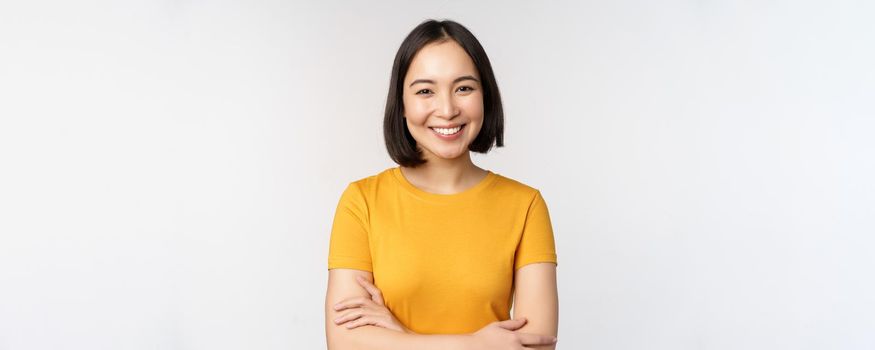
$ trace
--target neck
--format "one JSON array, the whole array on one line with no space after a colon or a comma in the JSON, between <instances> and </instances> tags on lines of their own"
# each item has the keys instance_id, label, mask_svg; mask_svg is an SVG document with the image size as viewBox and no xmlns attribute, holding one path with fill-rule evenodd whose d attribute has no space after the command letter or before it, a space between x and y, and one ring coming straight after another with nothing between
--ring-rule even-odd
<instances>
[{"instance_id":1,"label":"neck","mask_svg":"<svg viewBox=\"0 0 875 350\"><path fill-rule=\"evenodd\" d=\"M427 150L423 154L427 162L415 168L401 167L402 172L405 176L413 185L429 192L449 194L460 192L477 184L485 176L486 171L476 166L472 161L470 157L470 152L465 152L457 158L451 159L445 159L431 155Z\"/></svg>"}]
</instances>

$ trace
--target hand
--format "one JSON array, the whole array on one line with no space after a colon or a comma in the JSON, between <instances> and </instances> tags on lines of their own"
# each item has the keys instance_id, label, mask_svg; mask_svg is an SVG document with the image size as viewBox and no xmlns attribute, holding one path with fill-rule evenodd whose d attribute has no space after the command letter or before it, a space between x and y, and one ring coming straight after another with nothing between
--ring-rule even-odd
<instances>
[{"instance_id":1,"label":"hand","mask_svg":"<svg viewBox=\"0 0 875 350\"><path fill-rule=\"evenodd\" d=\"M346 323L346 328L351 329L361 326L368 325L372 325L407 333L413 334L413 332L403 325L391 312L385 305L383 300L381 291L369 281L360 276L355 277L359 283L369 293L370 297L358 297L347 299L335 304L334 309L338 311L349 309L351 310L334 320L337 325Z\"/></svg>"},{"instance_id":2,"label":"hand","mask_svg":"<svg viewBox=\"0 0 875 350\"><path fill-rule=\"evenodd\" d=\"M472 349L512 349L516 350L527 349L532 349L528 346L554 345L557 341L555 337L526 333L514 332L526 323L526 318L520 318L511 320L493 322L472 334Z\"/></svg>"}]
</instances>

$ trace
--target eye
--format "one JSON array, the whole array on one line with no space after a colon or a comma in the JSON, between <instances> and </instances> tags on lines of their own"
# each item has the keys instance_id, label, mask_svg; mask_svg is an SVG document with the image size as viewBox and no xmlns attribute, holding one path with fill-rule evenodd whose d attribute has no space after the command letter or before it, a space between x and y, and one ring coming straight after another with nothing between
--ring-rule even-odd
<instances>
[{"instance_id":1,"label":"eye","mask_svg":"<svg viewBox=\"0 0 875 350\"><path fill-rule=\"evenodd\" d=\"M459 87L460 91L462 89L469 89L467 90L462 90L463 92L466 91L473 91L475 90L471 87L467 86L463 86Z\"/></svg>"},{"instance_id":2,"label":"eye","mask_svg":"<svg viewBox=\"0 0 875 350\"><path fill-rule=\"evenodd\" d=\"M415 93L416 94L418 95L423 93L424 91L426 92L430 92L430 90L428 89L422 89Z\"/></svg>"}]
</instances>

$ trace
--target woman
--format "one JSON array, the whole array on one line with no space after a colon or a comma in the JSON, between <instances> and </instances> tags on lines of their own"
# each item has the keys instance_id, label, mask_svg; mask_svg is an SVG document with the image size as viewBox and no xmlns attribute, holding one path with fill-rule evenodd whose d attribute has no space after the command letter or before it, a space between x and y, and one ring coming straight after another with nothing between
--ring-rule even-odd
<instances>
[{"instance_id":1,"label":"woman","mask_svg":"<svg viewBox=\"0 0 875 350\"><path fill-rule=\"evenodd\" d=\"M552 228L546 204L537 189L474 165L469 152L487 153L493 145L503 147L503 114L500 96L489 60L479 42L466 28L456 22L428 20L415 28L406 38L395 56L384 122L384 135L389 155L399 166L350 183L340 198L334 218L329 249L329 277L326 301L326 335L329 349L554 349L558 325L558 298L556 288L556 258ZM509 319L512 301L514 317Z\"/></svg>"}]
</instances>

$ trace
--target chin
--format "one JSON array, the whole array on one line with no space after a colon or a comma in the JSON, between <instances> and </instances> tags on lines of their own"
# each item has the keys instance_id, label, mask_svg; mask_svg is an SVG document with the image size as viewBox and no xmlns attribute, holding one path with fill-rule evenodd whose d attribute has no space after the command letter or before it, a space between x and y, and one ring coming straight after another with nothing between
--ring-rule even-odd
<instances>
[{"instance_id":1,"label":"chin","mask_svg":"<svg viewBox=\"0 0 875 350\"><path fill-rule=\"evenodd\" d=\"M443 154L445 155L438 154L434 154L436 157L448 160L455 159L460 157L463 156L463 153L458 153L456 154Z\"/></svg>"},{"instance_id":2,"label":"chin","mask_svg":"<svg viewBox=\"0 0 875 350\"><path fill-rule=\"evenodd\" d=\"M439 147L423 147L421 143L419 146L422 151L430 153L433 157L448 160L455 159L465 155L469 151L468 148L470 143L465 143L465 145L460 147L461 148L451 147L448 149L441 149L442 147L447 145L435 145Z\"/></svg>"},{"instance_id":3,"label":"chin","mask_svg":"<svg viewBox=\"0 0 875 350\"><path fill-rule=\"evenodd\" d=\"M439 158L446 160L452 160L460 157L458 156L436 156Z\"/></svg>"}]
</instances>

